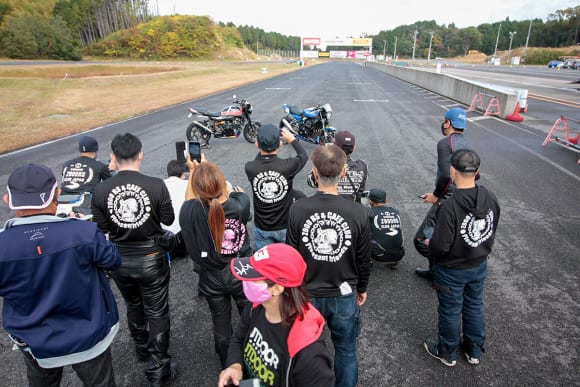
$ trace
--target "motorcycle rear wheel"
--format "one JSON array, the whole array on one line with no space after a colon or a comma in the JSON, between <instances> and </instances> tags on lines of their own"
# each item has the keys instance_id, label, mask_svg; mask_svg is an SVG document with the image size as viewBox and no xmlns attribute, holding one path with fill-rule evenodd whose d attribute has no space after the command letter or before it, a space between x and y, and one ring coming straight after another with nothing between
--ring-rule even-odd
<instances>
[{"instance_id":1,"label":"motorcycle rear wheel","mask_svg":"<svg viewBox=\"0 0 580 387\"><path fill-rule=\"evenodd\" d=\"M257 122L255 122L251 124L247 124L243 129L243 134L245 139L250 143L255 143L257 140L257 132L261 124Z\"/></svg>"},{"instance_id":2,"label":"motorcycle rear wheel","mask_svg":"<svg viewBox=\"0 0 580 387\"><path fill-rule=\"evenodd\" d=\"M189 124L186 130L186 136L189 141L199 142L201 144L208 144L211 137L211 135L199 128L195 121Z\"/></svg>"}]
</instances>

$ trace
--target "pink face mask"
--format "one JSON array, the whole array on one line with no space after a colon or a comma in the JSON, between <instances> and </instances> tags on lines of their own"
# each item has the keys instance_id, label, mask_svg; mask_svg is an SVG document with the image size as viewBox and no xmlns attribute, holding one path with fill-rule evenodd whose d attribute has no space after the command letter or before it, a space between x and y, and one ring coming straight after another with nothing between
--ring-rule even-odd
<instances>
[{"instance_id":1,"label":"pink face mask","mask_svg":"<svg viewBox=\"0 0 580 387\"><path fill-rule=\"evenodd\" d=\"M250 302L260 304L265 302L271 299L272 295L268 289L268 284L264 282L260 283L253 281L242 281L244 294Z\"/></svg>"}]
</instances>

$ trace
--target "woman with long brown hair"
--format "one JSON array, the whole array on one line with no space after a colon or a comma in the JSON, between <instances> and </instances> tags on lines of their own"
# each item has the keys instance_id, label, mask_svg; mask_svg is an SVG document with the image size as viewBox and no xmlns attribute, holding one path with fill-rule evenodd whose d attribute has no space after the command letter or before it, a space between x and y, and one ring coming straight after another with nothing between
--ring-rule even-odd
<instances>
[{"instance_id":1,"label":"woman with long brown hair","mask_svg":"<svg viewBox=\"0 0 580 387\"><path fill-rule=\"evenodd\" d=\"M232 332L231 315L231 301L233 297L240 314L247 303L240 281L234 278L229 268L229 263L233 258L252 255L246 223L251 219L249 198L239 186L232 190L228 189L226 179L222 171L216 164L208 162L194 163L190 162L191 166L190 185L194 198L186 201L183 205L179 216L183 239L189 255L200 268L199 292L207 301L212 316L215 348L223 367L225 361Z\"/></svg>"}]
</instances>

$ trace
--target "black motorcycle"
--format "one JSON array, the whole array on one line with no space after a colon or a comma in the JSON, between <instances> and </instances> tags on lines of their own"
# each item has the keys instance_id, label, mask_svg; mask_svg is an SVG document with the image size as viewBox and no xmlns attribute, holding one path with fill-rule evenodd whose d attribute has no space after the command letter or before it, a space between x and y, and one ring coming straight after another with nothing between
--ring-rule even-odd
<instances>
[{"instance_id":1,"label":"black motorcycle","mask_svg":"<svg viewBox=\"0 0 580 387\"><path fill-rule=\"evenodd\" d=\"M201 119L192 121L188 126L186 130L186 136L189 141L195 141L201 143L203 147L209 147L209 142L212 136L216 138L223 138L234 139L239 137L243 133L244 138L251 143L256 143L258 127L262 126L260 122L251 120L251 116L253 109L252 104L245 99L238 99L234 94L232 104L225 107L220 112L211 112L205 109L189 107L189 118L195 115Z\"/></svg>"},{"instance_id":2,"label":"black motorcycle","mask_svg":"<svg viewBox=\"0 0 580 387\"><path fill-rule=\"evenodd\" d=\"M334 142L336 129L328 125L332 114L332 107L328 104L318 105L304 109L299 108L288 104L283 104L282 107L286 115L281 119L280 128L285 127L294 134L296 138L316 144L328 144Z\"/></svg>"}]
</instances>

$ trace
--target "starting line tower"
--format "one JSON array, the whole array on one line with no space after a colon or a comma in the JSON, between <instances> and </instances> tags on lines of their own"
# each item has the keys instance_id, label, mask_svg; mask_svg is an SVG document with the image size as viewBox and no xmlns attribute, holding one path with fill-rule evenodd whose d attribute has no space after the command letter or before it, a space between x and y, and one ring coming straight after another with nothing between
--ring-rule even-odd
<instances>
[{"instance_id":1,"label":"starting line tower","mask_svg":"<svg viewBox=\"0 0 580 387\"><path fill-rule=\"evenodd\" d=\"M329 39L315 38L311 37L307 38L302 37L301 40L300 55L300 59L307 58L338 58L365 59L371 55L372 55L372 38L337 38ZM345 50L327 51L327 47L368 47L368 50ZM309 46L314 49L308 51L304 50L304 46ZM316 50L316 48L320 48L322 50Z\"/></svg>"}]
</instances>

